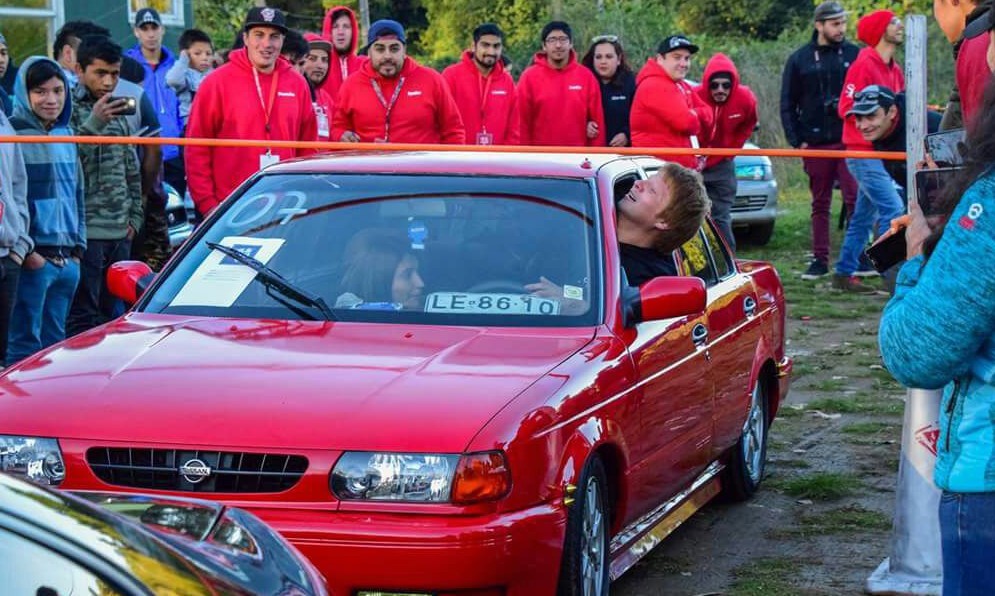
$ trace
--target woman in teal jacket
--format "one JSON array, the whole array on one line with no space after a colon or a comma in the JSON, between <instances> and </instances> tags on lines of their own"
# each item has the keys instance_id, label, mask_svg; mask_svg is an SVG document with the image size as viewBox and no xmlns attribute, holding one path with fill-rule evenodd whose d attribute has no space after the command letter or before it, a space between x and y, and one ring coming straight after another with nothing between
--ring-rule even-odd
<instances>
[{"instance_id":1,"label":"woman in teal jacket","mask_svg":"<svg viewBox=\"0 0 995 596\"><path fill-rule=\"evenodd\" d=\"M995 249L995 86L989 86L969 138L965 167L939 206L942 214L931 230L916 202L910 202L910 224L907 230L908 261L900 268L894 296L886 307L878 330L881 353L888 370L905 386L929 389L943 388L940 416L940 432L934 482L943 492L939 509L943 562L943 596L991 594L995 583L995 266L991 265Z\"/></svg>"}]
</instances>

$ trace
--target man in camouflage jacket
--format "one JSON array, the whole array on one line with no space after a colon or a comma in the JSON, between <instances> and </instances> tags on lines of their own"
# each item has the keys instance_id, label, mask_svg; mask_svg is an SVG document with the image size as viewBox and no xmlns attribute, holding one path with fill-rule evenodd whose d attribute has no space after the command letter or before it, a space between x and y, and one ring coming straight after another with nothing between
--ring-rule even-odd
<instances>
[{"instance_id":1,"label":"man in camouflage jacket","mask_svg":"<svg viewBox=\"0 0 995 596\"><path fill-rule=\"evenodd\" d=\"M117 313L117 302L109 293L105 280L107 271L111 264L129 258L132 240L141 228L143 219L141 172L135 146L126 144L114 145L80 144L79 151L85 182L87 245L81 265L80 283L71 308L67 324L67 335L71 336L108 321ZM74 109L71 122L75 133L80 136L129 136L134 133L122 115L128 108L126 99L111 100L111 93L117 84L121 62L121 48L107 37L88 37L82 41L77 53L79 84L75 90Z\"/></svg>"}]
</instances>

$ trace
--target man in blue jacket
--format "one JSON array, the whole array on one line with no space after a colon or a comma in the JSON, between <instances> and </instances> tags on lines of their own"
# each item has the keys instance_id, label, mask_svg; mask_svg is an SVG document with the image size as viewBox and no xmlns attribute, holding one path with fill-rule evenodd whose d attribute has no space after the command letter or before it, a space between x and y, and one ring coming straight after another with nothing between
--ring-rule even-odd
<instances>
[{"instance_id":1,"label":"man in blue jacket","mask_svg":"<svg viewBox=\"0 0 995 596\"><path fill-rule=\"evenodd\" d=\"M179 101L176 95L166 82L166 75L177 59L163 44L164 29L159 13L153 8L144 8L137 11L133 32L139 43L127 51L126 55L138 61L145 71L143 86L157 113L162 137L180 137L184 127L179 110ZM179 147L174 145L164 145L162 149L165 180L182 195L186 188L184 169Z\"/></svg>"}]
</instances>

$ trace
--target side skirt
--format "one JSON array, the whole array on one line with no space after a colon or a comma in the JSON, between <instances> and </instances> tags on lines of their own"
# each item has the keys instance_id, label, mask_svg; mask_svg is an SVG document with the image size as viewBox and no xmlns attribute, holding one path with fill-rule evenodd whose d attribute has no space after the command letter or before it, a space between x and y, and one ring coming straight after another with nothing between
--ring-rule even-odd
<instances>
[{"instance_id":1,"label":"side skirt","mask_svg":"<svg viewBox=\"0 0 995 596\"><path fill-rule=\"evenodd\" d=\"M689 518L719 493L721 488L719 474L725 466L717 461L711 464L690 486L625 528L612 539L610 545L610 577L613 582L620 577Z\"/></svg>"}]
</instances>

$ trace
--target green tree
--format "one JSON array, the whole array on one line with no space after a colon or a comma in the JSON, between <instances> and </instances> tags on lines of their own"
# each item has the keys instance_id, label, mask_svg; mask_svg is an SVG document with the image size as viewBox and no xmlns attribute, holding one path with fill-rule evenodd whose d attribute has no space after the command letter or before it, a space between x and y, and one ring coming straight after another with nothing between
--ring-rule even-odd
<instances>
[{"instance_id":1,"label":"green tree","mask_svg":"<svg viewBox=\"0 0 995 596\"><path fill-rule=\"evenodd\" d=\"M226 48L231 47L237 33L241 28L248 10L255 5L254 0L195 0L193 4L194 16L194 26L203 30L210 35L216 48Z\"/></svg>"}]
</instances>

